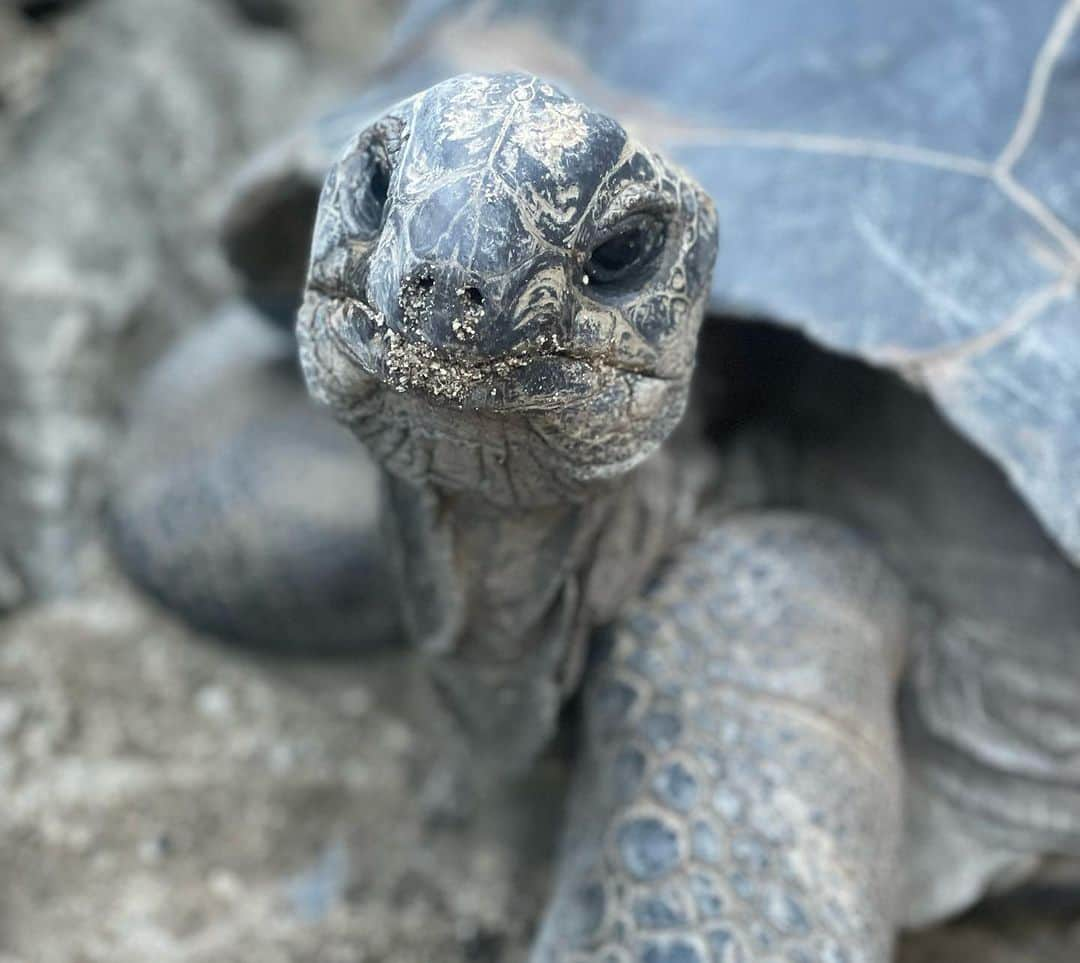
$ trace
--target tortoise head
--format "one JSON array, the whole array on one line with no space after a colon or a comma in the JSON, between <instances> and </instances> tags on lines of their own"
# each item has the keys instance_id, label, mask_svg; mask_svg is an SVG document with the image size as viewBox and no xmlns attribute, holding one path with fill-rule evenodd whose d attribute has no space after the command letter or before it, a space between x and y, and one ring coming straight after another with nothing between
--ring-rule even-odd
<instances>
[{"instance_id":1,"label":"tortoise head","mask_svg":"<svg viewBox=\"0 0 1080 963\"><path fill-rule=\"evenodd\" d=\"M538 505L582 497L594 484L623 474L651 453L674 428L685 406L697 337L716 249L715 215L709 199L693 181L631 138L620 125L534 76L504 74L457 76L403 102L356 136L328 174L319 205L299 332L302 361L311 389L354 429L390 471L411 479L479 493L497 504Z\"/></svg>"}]
</instances>

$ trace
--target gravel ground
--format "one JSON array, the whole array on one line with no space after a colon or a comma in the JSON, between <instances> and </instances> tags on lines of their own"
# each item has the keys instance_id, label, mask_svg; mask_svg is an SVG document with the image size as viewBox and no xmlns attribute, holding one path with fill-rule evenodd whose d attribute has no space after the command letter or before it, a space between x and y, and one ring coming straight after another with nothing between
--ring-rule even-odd
<instances>
[{"instance_id":1,"label":"gravel ground","mask_svg":"<svg viewBox=\"0 0 1080 963\"><path fill-rule=\"evenodd\" d=\"M543 764L529 783L499 790L464 825L448 819L438 788L440 748L424 726L423 687L409 659L389 656L358 665L283 665L232 652L185 631L120 588L31 611L10 621L0 637L0 960L38 963L156 961L491 961L516 959L540 903L559 806L561 769Z\"/></svg>"},{"instance_id":2,"label":"gravel ground","mask_svg":"<svg viewBox=\"0 0 1080 963\"><path fill-rule=\"evenodd\" d=\"M193 634L116 582L78 600L50 603L10 619L0 629L0 943L0 963L117 963L184 960L193 963L398 963L521 962L545 893L565 782L564 764L553 755L527 781L495 790L468 818L454 819L440 760L445 757L417 667L406 653L390 653L358 664L279 662L228 649ZM1066 915L1001 904L950 927L907 940L899 963L1073 963L1080 958L1080 925Z\"/></svg>"}]
</instances>

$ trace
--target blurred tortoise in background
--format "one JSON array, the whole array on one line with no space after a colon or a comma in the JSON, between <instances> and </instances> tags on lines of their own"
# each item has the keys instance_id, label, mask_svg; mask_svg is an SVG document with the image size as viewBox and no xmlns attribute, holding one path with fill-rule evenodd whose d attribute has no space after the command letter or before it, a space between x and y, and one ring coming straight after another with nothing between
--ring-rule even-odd
<instances>
[{"instance_id":1,"label":"blurred tortoise in background","mask_svg":"<svg viewBox=\"0 0 1080 963\"><path fill-rule=\"evenodd\" d=\"M404 629L427 655L442 700L486 759L507 770L526 765L554 730L560 706L586 676L586 729L556 883L533 958L572 961L888 960L896 926L939 920L1080 852L1080 242L1079 3L831 3L815 6L686 4L675 14L638 0L607 9L540 0L530 3L416 4L374 90L261 159L236 194L225 238L250 297L180 346L147 382L111 515L120 556L138 581L201 627L278 648L357 651L397 632L386 586L402 589ZM302 398L290 325L304 288L296 335L307 385L364 443L373 460Z\"/></svg>"}]
</instances>

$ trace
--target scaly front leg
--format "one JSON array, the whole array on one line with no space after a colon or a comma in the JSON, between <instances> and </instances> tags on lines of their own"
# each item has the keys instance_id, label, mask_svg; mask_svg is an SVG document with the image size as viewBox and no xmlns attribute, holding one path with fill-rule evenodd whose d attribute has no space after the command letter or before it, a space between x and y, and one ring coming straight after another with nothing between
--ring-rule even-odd
<instances>
[{"instance_id":1,"label":"scaly front leg","mask_svg":"<svg viewBox=\"0 0 1080 963\"><path fill-rule=\"evenodd\" d=\"M830 521L792 513L763 513L730 518L687 547L616 627L613 651L589 686L586 747L572 797L555 894L532 957L534 963L723 963L772 960L799 963L884 963L891 958L901 805L894 698L908 622L906 594L897 580L858 537Z\"/></svg>"}]
</instances>

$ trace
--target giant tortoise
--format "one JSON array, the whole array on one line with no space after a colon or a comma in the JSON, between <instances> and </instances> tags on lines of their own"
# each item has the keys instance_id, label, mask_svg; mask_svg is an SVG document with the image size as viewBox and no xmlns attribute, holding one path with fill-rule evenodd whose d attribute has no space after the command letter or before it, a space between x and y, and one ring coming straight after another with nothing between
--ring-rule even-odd
<instances>
[{"instance_id":1,"label":"giant tortoise","mask_svg":"<svg viewBox=\"0 0 1080 963\"><path fill-rule=\"evenodd\" d=\"M557 879L532 958L611 963L887 961L897 927L941 919L1080 853L1080 134L1080 0L865 0L580 4L557 0L415 3L372 90L266 155L242 181L226 221L225 241L249 298L181 347L148 382L111 516L120 554L139 581L199 625L266 644L356 651L403 628L429 661L435 692L482 757L506 769L525 767L552 734L564 703L584 684L582 736ZM302 398L296 345L308 388L364 443L362 447ZM401 622L385 603L391 581L402 590Z\"/></svg>"}]
</instances>

